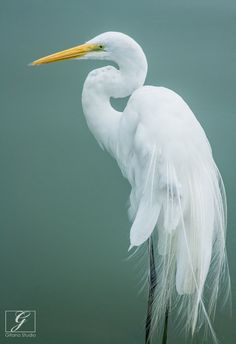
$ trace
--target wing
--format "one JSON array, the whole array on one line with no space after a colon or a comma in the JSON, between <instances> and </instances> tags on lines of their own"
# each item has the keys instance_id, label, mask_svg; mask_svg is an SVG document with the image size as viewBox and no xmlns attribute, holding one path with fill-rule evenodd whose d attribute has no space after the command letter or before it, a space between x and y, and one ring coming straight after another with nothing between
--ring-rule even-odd
<instances>
[{"instance_id":1,"label":"wing","mask_svg":"<svg viewBox=\"0 0 236 344\"><path fill-rule=\"evenodd\" d=\"M181 153L181 141L176 145L177 138L181 136L183 130L179 124L180 119L171 113L172 119L168 115L169 109L158 108L155 104L159 104L156 94L157 87L143 87L132 96L122 117L119 130L119 143L117 151L117 159L120 167L124 175L129 181L132 187L132 191L130 197L130 206L129 213L130 217L133 221L130 238L132 246L139 246L150 236L157 223L160 213L162 214L164 220L163 225L164 229L169 232L176 228L179 222L180 214L177 196L178 194L182 199L181 186L172 164L178 159L177 153ZM162 104L163 102L163 92L162 90L160 96ZM162 245L160 237L159 243L160 249ZM175 161L171 161L174 154Z\"/></svg>"},{"instance_id":2,"label":"wing","mask_svg":"<svg viewBox=\"0 0 236 344\"><path fill-rule=\"evenodd\" d=\"M230 287L225 250L225 193L219 172L212 157L210 146L203 130L186 103L177 95L173 92L162 88L146 87L136 92L125 110L120 127L120 132L118 160L124 175L128 178L132 187L129 214L133 222L130 233L131 246L139 246L149 238L155 228L158 234L157 248L158 254L157 260L159 281L161 288L157 288L156 303L156 316L157 320L164 314L166 305L177 289L179 295L188 295L188 298L181 298L179 307L184 315L186 327L194 332L197 325L208 324L214 338L215 336L203 300L203 293L206 282L212 292L209 308L209 313L214 313L221 275L225 276L227 293L229 293Z\"/></svg>"}]
</instances>

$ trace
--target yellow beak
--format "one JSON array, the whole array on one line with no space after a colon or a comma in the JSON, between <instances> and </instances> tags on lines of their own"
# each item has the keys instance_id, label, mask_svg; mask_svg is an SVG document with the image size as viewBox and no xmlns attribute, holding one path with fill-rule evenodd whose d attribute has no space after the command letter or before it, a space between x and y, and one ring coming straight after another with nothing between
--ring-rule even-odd
<instances>
[{"instance_id":1,"label":"yellow beak","mask_svg":"<svg viewBox=\"0 0 236 344\"><path fill-rule=\"evenodd\" d=\"M98 44L91 44L87 43L85 44L73 47L69 49L58 52L41 58L32 62L31 65L38 65L61 61L65 60L78 58L83 56L90 52L94 51L98 51L101 50L101 46Z\"/></svg>"}]
</instances>

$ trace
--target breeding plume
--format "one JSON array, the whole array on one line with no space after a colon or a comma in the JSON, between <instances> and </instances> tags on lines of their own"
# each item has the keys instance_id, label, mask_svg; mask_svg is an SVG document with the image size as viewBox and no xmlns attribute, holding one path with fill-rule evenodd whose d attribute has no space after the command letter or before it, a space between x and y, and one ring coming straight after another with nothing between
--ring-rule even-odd
<instances>
[{"instance_id":1,"label":"breeding plume","mask_svg":"<svg viewBox=\"0 0 236 344\"><path fill-rule=\"evenodd\" d=\"M116 160L124 176L131 184L130 203L128 213L132 224L130 232L130 249L144 244L149 254L149 263L147 269L149 280L149 296L146 326L146 343L150 343L153 328L165 319L165 331L167 327L168 312L177 314L178 320L182 319L186 327L192 334L204 324L210 330L213 340L217 341L212 325L218 295L223 285L225 301L230 294L230 286L225 247L226 221L226 200L223 182L213 158L211 148L205 133L198 121L186 103L178 94L164 87L144 86L148 66L145 55L140 45L127 35L115 32L106 32L81 45L36 60L31 65L37 65L70 59L89 59L114 61L117 67L109 65L90 72L84 84L82 96L82 104L88 127L101 147L107 150ZM130 96L125 110L121 112L114 109L110 102L110 98L120 98ZM164 332L163 342L167 341Z\"/></svg>"}]
</instances>

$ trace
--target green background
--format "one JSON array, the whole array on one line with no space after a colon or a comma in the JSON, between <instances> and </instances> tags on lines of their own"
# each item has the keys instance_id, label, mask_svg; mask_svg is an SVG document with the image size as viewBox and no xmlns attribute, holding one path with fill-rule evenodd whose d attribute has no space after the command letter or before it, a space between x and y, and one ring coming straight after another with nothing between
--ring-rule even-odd
<instances>
[{"instance_id":1,"label":"green background","mask_svg":"<svg viewBox=\"0 0 236 344\"><path fill-rule=\"evenodd\" d=\"M103 63L70 61L36 68L28 67L28 63L41 56L79 44L102 32L112 30L127 33L139 42L145 51L149 64L147 84L163 85L176 91L186 100L202 124L211 142L215 158L225 182L228 198L228 254L232 280L233 301L236 291L236 272L235 268L236 250L235 130L236 122L235 108L236 64L236 0L155 0L151 1L127 0L112 1L104 0L0 0L0 104L1 110L0 133L0 218L1 222L0 247L1 276L0 291L0 343L138 344L144 343L144 333L143 329L146 306L146 293L139 294L140 264L135 258L127 261L130 225L127 218L126 205L130 189L112 158L101 150L87 128L81 106L81 91L87 72ZM4 337L4 309L37 309L37 339L10 339ZM227 312L218 310L214 325L221 343L232 344L236 342L236 325ZM170 321L170 343L184 343L183 337ZM121 109L124 105L124 101L118 101L114 105ZM200 335L192 342L204 343Z\"/></svg>"}]
</instances>

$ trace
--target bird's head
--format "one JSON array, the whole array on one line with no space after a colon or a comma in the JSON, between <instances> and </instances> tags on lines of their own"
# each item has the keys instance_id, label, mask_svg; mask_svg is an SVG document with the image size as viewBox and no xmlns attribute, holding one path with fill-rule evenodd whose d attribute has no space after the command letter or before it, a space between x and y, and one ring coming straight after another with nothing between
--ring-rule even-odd
<instances>
[{"instance_id":1,"label":"bird's head","mask_svg":"<svg viewBox=\"0 0 236 344\"><path fill-rule=\"evenodd\" d=\"M32 62L31 65L37 65L46 64L54 62L72 59L86 59L107 60L111 60L115 62L119 62L122 60L126 60L126 58L133 58L135 54L139 53L144 55L141 47L133 39L126 35L122 33L116 32L107 32L97 36L83 44L46 56Z\"/></svg>"}]
</instances>

